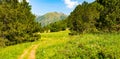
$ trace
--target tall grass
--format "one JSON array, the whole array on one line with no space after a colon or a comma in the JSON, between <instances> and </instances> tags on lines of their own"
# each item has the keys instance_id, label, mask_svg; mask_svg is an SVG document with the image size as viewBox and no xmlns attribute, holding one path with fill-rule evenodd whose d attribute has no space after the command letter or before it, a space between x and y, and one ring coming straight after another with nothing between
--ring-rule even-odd
<instances>
[{"instance_id":1,"label":"tall grass","mask_svg":"<svg viewBox=\"0 0 120 59\"><path fill-rule=\"evenodd\" d=\"M68 33L70 32L68 31L60 31L60 32L46 33L42 33L41 36L41 40L42 40L40 45L38 49L37 48L36 58L39 59L43 59L49 57L47 56L51 56L55 54L56 53L54 53L56 49L54 49L52 48L51 50L51 47L64 45L65 43L69 41L68 37L69 37ZM47 42L46 44L42 44L42 41ZM47 48L47 49L46 50L46 48Z\"/></svg>"},{"instance_id":2,"label":"tall grass","mask_svg":"<svg viewBox=\"0 0 120 59\"><path fill-rule=\"evenodd\" d=\"M69 39L69 41L68 42L54 45L45 47L43 48L38 48L37 50L37 54L36 52L37 59L120 59L120 34L115 34L111 33L107 34L108 33L104 34L83 34L75 36L67 36L63 35L66 33L64 31L63 34L59 34L58 32L58 35L54 35L58 38L65 37ZM48 34L44 34L44 36L45 36L49 35L49 37L45 37L47 38L50 39L48 38L53 38L53 40L57 40L56 39L53 34L50 35L50 33Z\"/></svg>"},{"instance_id":3,"label":"tall grass","mask_svg":"<svg viewBox=\"0 0 120 59\"><path fill-rule=\"evenodd\" d=\"M1 48L0 51L0 59L18 59L19 56L23 53L24 49L25 49L32 45L34 43L28 42L30 43L25 43L12 46L9 46L5 48Z\"/></svg>"},{"instance_id":4,"label":"tall grass","mask_svg":"<svg viewBox=\"0 0 120 59\"><path fill-rule=\"evenodd\" d=\"M50 33L42 33L41 36L42 40L44 38L50 38L57 39L64 38L68 37L68 33L71 31L67 30L65 31L56 32Z\"/></svg>"}]
</instances>

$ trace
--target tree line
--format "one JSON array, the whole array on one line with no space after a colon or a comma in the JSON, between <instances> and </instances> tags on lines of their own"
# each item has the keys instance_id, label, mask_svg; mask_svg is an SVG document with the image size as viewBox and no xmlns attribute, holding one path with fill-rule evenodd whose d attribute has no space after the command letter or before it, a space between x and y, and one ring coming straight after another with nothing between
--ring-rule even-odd
<instances>
[{"instance_id":1,"label":"tree line","mask_svg":"<svg viewBox=\"0 0 120 59\"><path fill-rule=\"evenodd\" d=\"M0 0L0 46L7 46L19 43L38 40L38 38L41 36L34 34L37 32L41 29L41 27L39 23L35 22L35 14L34 16L31 12L31 7L28 2L25 1L27 0L24 0L20 2L17 0Z\"/></svg>"},{"instance_id":2,"label":"tree line","mask_svg":"<svg viewBox=\"0 0 120 59\"><path fill-rule=\"evenodd\" d=\"M67 19L67 23L69 28L70 28L71 32L75 34L85 33L89 33L98 32L103 33L107 32L105 33L118 32L116 33L120 32L120 0L97 0L91 3L85 2L84 2L76 7L74 11L72 12L71 13Z\"/></svg>"},{"instance_id":3,"label":"tree line","mask_svg":"<svg viewBox=\"0 0 120 59\"><path fill-rule=\"evenodd\" d=\"M118 32L116 33L120 32L120 1L118 0L110 0L112 1L106 0L97 0L91 3L89 3L85 1L81 4L78 5L64 21L59 21L51 24L47 26L45 26L43 30L48 30L48 29L52 32L60 31L66 29L64 28L69 28L72 34L90 33L107 33Z\"/></svg>"},{"instance_id":4,"label":"tree line","mask_svg":"<svg viewBox=\"0 0 120 59\"><path fill-rule=\"evenodd\" d=\"M56 32L66 30L67 26L67 24L66 20L61 20L56 22L55 22L43 27L42 28L41 32L45 32L43 31L50 32Z\"/></svg>"}]
</instances>

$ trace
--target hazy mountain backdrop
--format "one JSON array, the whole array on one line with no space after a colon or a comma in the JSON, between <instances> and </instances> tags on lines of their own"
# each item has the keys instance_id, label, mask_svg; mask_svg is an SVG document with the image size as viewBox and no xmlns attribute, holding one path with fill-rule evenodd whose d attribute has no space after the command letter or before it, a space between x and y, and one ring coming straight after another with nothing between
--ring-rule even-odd
<instances>
[{"instance_id":1,"label":"hazy mountain backdrop","mask_svg":"<svg viewBox=\"0 0 120 59\"><path fill-rule=\"evenodd\" d=\"M49 13L44 14L46 15L38 16L36 19L36 21L40 23L41 23L42 26L45 26L51 23L52 23L56 22L60 20L65 20L63 19L67 18L67 15L66 15L62 13L55 12L51 12Z\"/></svg>"}]
</instances>

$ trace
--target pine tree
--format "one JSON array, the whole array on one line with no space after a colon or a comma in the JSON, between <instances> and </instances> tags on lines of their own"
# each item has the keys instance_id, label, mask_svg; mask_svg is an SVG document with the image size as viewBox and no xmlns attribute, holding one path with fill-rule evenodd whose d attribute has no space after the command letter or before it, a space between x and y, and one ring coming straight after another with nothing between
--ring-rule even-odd
<instances>
[{"instance_id":1,"label":"pine tree","mask_svg":"<svg viewBox=\"0 0 120 59\"><path fill-rule=\"evenodd\" d=\"M96 19L100 18L99 17L99 10L98 12L97 7L99 7L99 5L95 2L88 4L90 3L85 2L84 1L82 5L78 5L75 9L70 15L68 18L68 25L70 28L70 29L72 32L77 34L78 33L86 33L93 32L97 31L95 24L96 24Z\"/></svg>"},{"instance_id":2,"label":"pine tree","mask_svg":"<svg viewBox=\"0 0 120 59\"><path fill-rule=\"evenodd\" d=\"M30 41L34 41L38 39L39 38L38 36L40 35L33 34L39 31L41 29L39 24L35 22L35 16L31 13L30 9L31 11L31 7L28 2L25 1L27 0L23 0L23 2L18 2L18 0L2 0L1 4L0 5L0 33L1 31L0 36L0 40L1 38L4 42L4 45L9 45L25 42Z\"/></svg>"},{"instance_id":3,"label":"pine tree","mask_svg":"<svg viewBox=\"0 0 120 59\"><path fill-rule=\"evenodd\" d=\"M98 19L98 22L97 20L99 27L98 25L99 30L106 32L116 32L120 31L120 16L119 18L120 14L120 0L109 0L111 1L107 0L95 0L105 8L100 12L100 19Z\"/></svg>"}]
</instances>

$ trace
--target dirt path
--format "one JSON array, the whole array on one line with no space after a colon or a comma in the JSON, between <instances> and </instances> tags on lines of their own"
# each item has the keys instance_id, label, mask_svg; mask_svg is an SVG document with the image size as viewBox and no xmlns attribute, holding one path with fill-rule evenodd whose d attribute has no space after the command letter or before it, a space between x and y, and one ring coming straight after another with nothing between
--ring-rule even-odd
<instances>
[{"instance_id":1,"label":"dirt path","mask_svg":"<svg viewBox=\"0 0 120 59\"><path fill-rule=\"evenodd\" d=\"M35 58L36 53L36 49L40 46L38 45L42 45L46 44L47 40L46 40L44 41L43 41L39 43L34 44L28 48L24 50L22 54L21 53L20 57L17 58L19 59L35 59L36 57Z\"/></svg>"},{"instance_id":2,"label":"dirt path","mask_svg":"<svg viewBox=\"0 0 120 59\"><path fill-rule=\"evenodd\" d=\"M36 50L39 45L40 44L36 44L34 45L33 45L30 47L24 50L25 51L21 54L23 55L19 55L21 56L17 59L35 59L35 56Z\"/></svg>"},{"instance_id":3,"label":"dirt path","mask_svg":"<svg viewBox=\"0 0 120 59\"><path fill-rule=\"evenodd\" d=\"M30 47L24 50L22 54L23 55L19 55L21 56L17 59L35 59L36 57L36 50L39 46L41 48L50 46L63 43L69 41L67 40L58 40L48 39L46 40L41 41L38 43L34 44Z\"/></svg>"},{"instance_id":4,"label":"dirt path","mask_svg":"<svg viewBox=\"0 0 120 59\"><path fill-rule=\"evenodd\" d=\"M38 45L34 45L30 52L29 56L28 54L28 59L35 59L36 49L38 48L39 44Z\"/></svg>"},{"instance_id":5,"label":"dirt path","mask_svg":"<svg viewBox=\"0 0 120 59\"><path fill-rule=\"evenodd\" d=\"M29 51L32 47L32 46L29 48L24 50L24 51L20 57L17 59L24 59L25 56Z\"/></svg>"}]
</instances>

